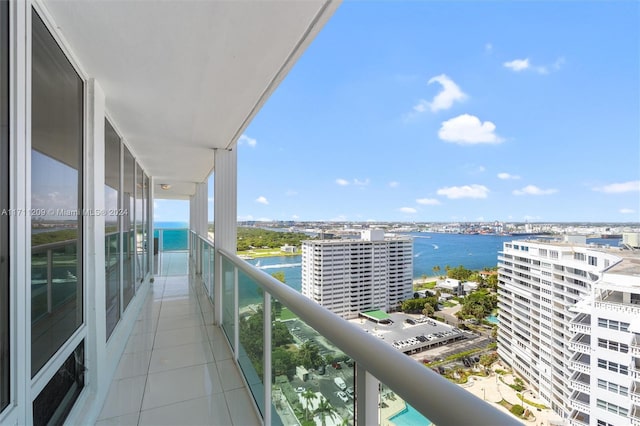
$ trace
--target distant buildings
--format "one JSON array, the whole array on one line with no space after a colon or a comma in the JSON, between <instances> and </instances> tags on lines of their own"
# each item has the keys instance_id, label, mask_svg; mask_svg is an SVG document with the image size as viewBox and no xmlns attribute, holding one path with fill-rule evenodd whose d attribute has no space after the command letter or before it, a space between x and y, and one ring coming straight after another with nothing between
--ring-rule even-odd
<instances>
[{"instance_id":1,"label":"distant buildings","mask_svg":"<svg viewBox=\"0 0 640 426\"><path fill-rule=\"evenodd\" d=\"M356 318L359 312L380 309L388 312L396 309L399 302L412 297L413 255L413 241L407 237L385 237L383 230L367 230L361 232L361 239L311 240L302 243L302 293L328 309L346 319Z\"/></svg>"},{"instance_id":2,"label":"distant buildings","mask_svg":"<svg viewBox=\"0 0 640 426\"><path fill-rule=\"evenodd\" d=\"M500 317L498 337L498 354L538 392L544 402L552 407L569 425L640 425L640 251L637 247L638 235L625 238L628 243L636 243L635 248L629 244L623 249L585 245L585 237L565 238L565 241L515 241L504 244L503 254L499 256L499 299Z\"/></svg>"}]
</instances>

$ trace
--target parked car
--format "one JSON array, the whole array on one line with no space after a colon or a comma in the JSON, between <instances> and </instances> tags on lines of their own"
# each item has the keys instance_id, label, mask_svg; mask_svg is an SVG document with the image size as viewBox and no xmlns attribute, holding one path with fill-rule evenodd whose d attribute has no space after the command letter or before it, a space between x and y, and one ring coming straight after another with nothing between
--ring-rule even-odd
<instances>
[{"instance_id":1,"label":"parked car","mask_svg":"<svg viewBox=\"0 0 640 426\"><path fill-rule=\"evenodd\" d=\"M338 391L337 394L337 395L344 403L348 402L348 398L346 393L342 391Z\"/></svg>"}]
</instances>

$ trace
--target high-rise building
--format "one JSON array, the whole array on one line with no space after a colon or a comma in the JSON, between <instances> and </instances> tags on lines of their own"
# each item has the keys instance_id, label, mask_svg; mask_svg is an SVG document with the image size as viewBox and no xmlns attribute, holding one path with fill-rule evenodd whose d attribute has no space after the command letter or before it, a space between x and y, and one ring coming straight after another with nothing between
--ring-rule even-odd
<instances>
[{"instance_id":1,"label":"high-rise building","mask_svg":"<svg viewBox=\"0 0 640 426\"><path fill-rule=\"evenodd\" d=\"M328 309L346 319L357 317L360 312L377 309L388 311L395 310L399 302L412 297L413 251L413 243L409 237L385 237L383 230L368 230L362 232L361 239L312 240L302 242L302 293Z\"/></svg>"},{"instance_id":2,"label":"high-rise building","mask_svg":"<svg viewBox=\"0 0 640 426\"><path fill-rule=\"evenodd\" d=\"M640 425L640 250L627 244L622 248L587 245L585 237L571 237L561 241L515 241L504 244L504 250L499 259L499 298L500 318L498 338L498 354L540 394L538 396L571 425L595 425L599 426L629 424Z\"/></svg>"}]
</instances>

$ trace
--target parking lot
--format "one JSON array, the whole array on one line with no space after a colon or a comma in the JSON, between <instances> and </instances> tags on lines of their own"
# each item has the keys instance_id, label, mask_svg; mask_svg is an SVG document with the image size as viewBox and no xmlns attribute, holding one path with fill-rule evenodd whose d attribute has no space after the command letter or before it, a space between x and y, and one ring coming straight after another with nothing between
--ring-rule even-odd
<instances>
[{"instance_id":1,"label":"parking lot","mask_svg":"<svg viewBox=\"0 0 640 426\"><path fill-rule=\"evenodd\" d=\"M387 323L379 323L363 318L351 320L351 322L357 325L367 332L384 340L400 351L407 354L414 354L429 349L445 345L472 337L473 335L447 324L419 315L413 315L401 313L390 313L391 321Z\"/></svg>"}]
</instances>

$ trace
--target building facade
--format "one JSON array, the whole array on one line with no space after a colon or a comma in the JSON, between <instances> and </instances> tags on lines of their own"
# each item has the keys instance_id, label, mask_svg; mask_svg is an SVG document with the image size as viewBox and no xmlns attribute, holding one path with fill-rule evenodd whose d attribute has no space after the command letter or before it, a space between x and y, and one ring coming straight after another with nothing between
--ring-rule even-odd
<instances>
[{"instance_id":1,"label":"building facade","mask_svg":"<svg viewBox=\"0 0 640 426\"><path fill-rule=\"evenodd\" d=\"M412 297L413 245L411 238L397 237L385 237L382 230L362 231L361 239L311 240L302 243L302 294L344 318L356 318L360 312L377 309L388 311L395 310L399 302Z\"/></svg>"},{"instance_id":2,"label":"building facade","mask_svg":"<svg viewBox=\"0 0 640 426\"><path fill-rule=\"evenodd\" d=\"M504 244L504 249L499 258L499 297L500 319L498 337L498 353L568 425L639 425L638 408L640 404L640 349L638 345L640 329L640 250L627 245L623 248L599 247L586 244L585 237L574 237L559 241L515 241Z\"/></svg>"}]
</instances>

